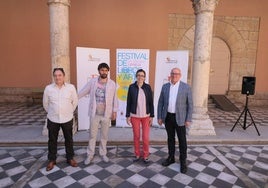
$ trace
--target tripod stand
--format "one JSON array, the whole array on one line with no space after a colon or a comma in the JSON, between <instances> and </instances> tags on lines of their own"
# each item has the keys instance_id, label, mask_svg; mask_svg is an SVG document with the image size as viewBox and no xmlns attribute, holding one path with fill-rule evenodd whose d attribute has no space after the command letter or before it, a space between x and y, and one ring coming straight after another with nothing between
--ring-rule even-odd
<instances>
[{"instance_id":1,"label":"tripod stand","mask_svg":"<svg viewBox=\"0 0 268 188\"><path fill-rule=\"evenodd\" d=\"M260 136L260 134L256 126L252 116L248 108L248 97L249 93L247 93L246 96L246 103L244 109L237 120L233 127L232 126L231 133L234 130L235 126L239 123L245 131L249 126L251 126L253 124L259 136ZM247 117L247 113L248 113L251 119L251 123L248 125L246 125ZM244 119L243 126L240 122L240 118L241 118L244 113Z\"/></svg>"}]
</instances>

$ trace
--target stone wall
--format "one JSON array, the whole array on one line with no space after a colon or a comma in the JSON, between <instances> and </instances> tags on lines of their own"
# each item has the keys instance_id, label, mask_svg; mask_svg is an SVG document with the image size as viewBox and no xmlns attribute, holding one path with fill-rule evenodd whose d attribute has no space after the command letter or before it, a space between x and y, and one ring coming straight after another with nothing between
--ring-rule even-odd
<instances>
[{"instance_id":1,"label":"stone wall","mask_svg":"<svg viewBox=\"0 0 268 188\"><path fill-rule=\"evenodd\" d=\"M259 32L260 18L256 17L239 17L215 16L214 20L213 37L218 37L226 43L230 50L231 57L230 64L229 89L228 94L235 100L244 102L240 92L241 90L242 78L244 76L254 76L256 63L257 49L259 37ZM169 14L168 39L168 50L189 50L189 62L188 81L191 85L193 56L195 24L195 15L189 15ZM0 102L26 102L33 91L43 91L43 88L0 88ZM268 105L268 93L256 93L251 99L255 105Z\"/></svg>"},{"instance_id":2,"label":"stone wall","mask_svg":"<svg viewBox=\"0 0 268 188\"><path fill-rule=\"evenodd\" d=\"M44 90L44 88L16 88L0 87L0 103L32 103L33 101L33 95L37 93L42 93ZM40 102L40 100L37 101Z\"/></svg>"},{"instance_id":3,"label":"stone wall","mask_svg":"<svg viewBox=\"0 0 268 188\"><path fill-rule=\"evenodd\" d=\"M213 37L218 37L226 43L230 50L231 57L230 64L229 89L228 93L231 93L234 99L239 101L239 95L241 90L242 78L244 76L254 76L256 63L258 41L259 39L259 33L260 17L238 17L218 16L214 17L213 33ZM195 15L189 15L169 14L168 50L189 50L189 65L188 80L191 85L192 72L193 54L194 43L195 21ZM256 93L255 102L257 104L264 104L268 105L268 94L260 94Z\"/></svg>"}]
</instances>

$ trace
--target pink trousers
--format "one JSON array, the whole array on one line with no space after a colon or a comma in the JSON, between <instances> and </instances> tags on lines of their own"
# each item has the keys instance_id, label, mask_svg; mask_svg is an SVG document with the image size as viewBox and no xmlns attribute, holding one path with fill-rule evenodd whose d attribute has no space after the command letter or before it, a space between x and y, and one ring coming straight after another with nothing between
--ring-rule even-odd
<instances>
[{"instance_id":1,"label":"pink trousers","mask_svg":"<svg viewBox=\"0 0 268 188\"><path fill-rule=\"evenodd\" d=\"M143 152L143 157L144 159L148 158L149 154L149 141L150 127L149 123L150 117L141 118L135 117L131 117L130 121L131 121L132 126L133 130L134 146L135 154L136 157L140 157L141 156L140 147L140 125L142 128L142 134Z\"/></svg>"}]
</instances>

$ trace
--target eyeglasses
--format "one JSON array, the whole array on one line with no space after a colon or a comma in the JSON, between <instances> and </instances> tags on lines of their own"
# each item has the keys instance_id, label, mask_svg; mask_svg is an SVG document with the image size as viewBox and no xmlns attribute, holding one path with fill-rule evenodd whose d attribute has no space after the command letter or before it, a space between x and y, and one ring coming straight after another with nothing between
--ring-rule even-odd
<instances>
[{"instance_id":1,"label":"eyeglasses","mask_svg":"<svg viewBox=\"0 0 268 188\"><path fill-rule=\"evenodd\" d=\"M181 75L181 73L174 73L172 72L169 74L174 75Z\"/></svg>"},{"instance_id":2,"label":"eyeglasses","mask_svg":"<svg viewBox=\"0 0 268 188\"><path fill-rule=\"evenodd\" d=\"M138 75L140 74L136 75L136 77L145 77L145 75Z\"/></svg>"}]
</instances>

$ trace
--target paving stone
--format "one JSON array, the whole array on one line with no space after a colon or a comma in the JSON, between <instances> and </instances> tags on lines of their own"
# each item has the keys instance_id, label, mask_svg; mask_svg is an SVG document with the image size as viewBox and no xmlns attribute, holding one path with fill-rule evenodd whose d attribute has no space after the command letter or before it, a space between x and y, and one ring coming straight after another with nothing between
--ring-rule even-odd
<instances>
[{"instance_id":1,"label":"paving stone","mask_svg":"<svg viewBox=\"0 0 268 188\"><path fill-rule=\"evenodd\" d=\"M207 187L245 187L248 180L252 181L252 185L263 187L267 186L268 178L268 167L267 163L268 151L268 147L260 145L256 146L245 145L241 146L208 146L189 146L188 151L189 155L187 160L188 166L188 170L186 174L180 174L180 163L177 162L167 167L163 167L161 163L164 159L162 151L167 151L167 146L153 146L150 157L155 159L148 165L143 164L143 162L137 163L132 162L133 156L127 157L123 157L117 156L113 146L108 149L108 155L111 159L108 164L103 162L98 155L95 156L94 163L88 166L84 165L84 160L86 156L86 151L83 146L75 146L75 158L79 158L78 167L74 168L68 165L65 158L65 153L61 152L57 159L57 164L52 171L47 172L45 168L47 163L43 158L46 158L47 148L41 147L34 149L30 147L14 148L4 147L0 148L1 159L0 174L0 183L1 187L10 187L26 175L32 173L24 183L23 187L27 188L38 187L125 187L129 188L134 187L175 187ZM228 164L232 164L242 174L248 179L238 176L234 173ZM122 147L118 146L118 150L122 153L129 152L131 147ZM211 147L217 151L217 155L213 154ZM15 157L19 156L25 157L21 159ZM41 167L35 168L36 164ZM176 160L178 161L177 155Z\"/></svg>"}]
</instances>

